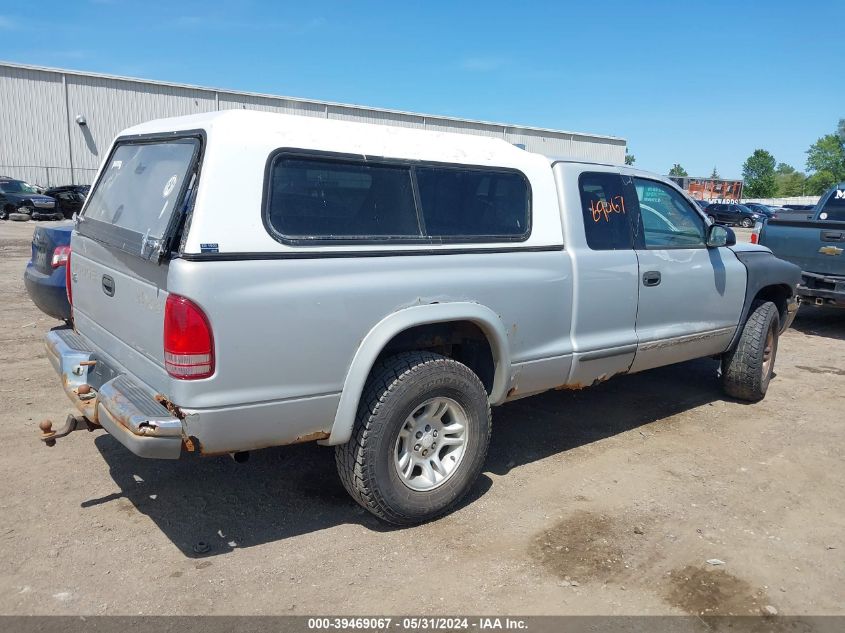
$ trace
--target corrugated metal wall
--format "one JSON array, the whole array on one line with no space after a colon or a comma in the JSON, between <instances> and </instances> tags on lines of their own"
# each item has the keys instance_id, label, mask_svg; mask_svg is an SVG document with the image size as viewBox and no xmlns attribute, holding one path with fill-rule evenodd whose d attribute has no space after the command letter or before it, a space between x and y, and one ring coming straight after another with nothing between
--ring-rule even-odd
<instances>
[{"instance_id":1,"label":"corrugated metal wall","mask_svg":"<svg viewBox=\"0 0 845 633\"><path fill-rule=\"evenodd\" d=\"M116 134L123 129L153 119L212 111L216 109L214 96L202 91L155 85L143 85L143 90L138 89L141 85L123 81L96 77L66 75L67 81L73 163L74 167L96 169L104 158ZM74 121L77 114L85 117L88 125L80 126Z\"/></svg>"},{"instance_id":2,"label":"corrugated metal wall","mask_svg":"<svg viewBox=\"0 0 845 633\"><path fill-rule=\"evenodd\" d=\"M0 175L25 178L33 182L42 182L37 177L45 177L44 166L59 168L68 167L69 144L67 120L65 114L65 88L60 74L13 67L0 67ZM56 172L55 178L69 177L70 173Z\"/></svg>"},{"instance_id":3,"label":"corrugated metal wall","mask_svg":"<svg viewBox=\"0 0 845 633\"><path fill-rule=\"evenodd\" d=\"M424 116L372 110L348 106L328 105L326 109L327 117L332 119L397 126L401 127L422 129L426 128Z\"/></svg>"},{"instance_id":4,"label":"corrugated metal wall","mask_svg":"<svg viewBox=\"0 0 845 633\"><path fill-rule=\"evenodd\" d=\"M115 136L124 128L153 119L226 109L241 108L503 138L528 150L554 156L617 163L624 162L625 144L624 139L600 137L549 130L534 129L304 100L234 92L8 64L0 64L0 175L17 177L42 186L72 183L90 183ZM76 116L83 116L88 124L77 125Z\"/></svg>"},{"instance_id":5,"label":"corrugated metal wall","mask_svg":"<svg viewBox=\"0 0 845 633\"><path fill-rule=\"evenodd\" d=\"M325 117L326 108L324 104L301 102L285 99L260 96L221 92L217 92L219 103L219 109L247 109L295 115Z\"/></svg>"}]
</instances>

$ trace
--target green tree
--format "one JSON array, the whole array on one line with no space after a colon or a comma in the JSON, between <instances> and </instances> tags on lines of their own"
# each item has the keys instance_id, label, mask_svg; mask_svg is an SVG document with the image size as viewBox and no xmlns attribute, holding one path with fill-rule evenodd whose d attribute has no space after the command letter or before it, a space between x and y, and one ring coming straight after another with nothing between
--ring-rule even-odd
<instances>
[{"instance_id":1,"label":"green tree","mask_svg":"<svg viewBox=\"0 0 845 633\"><path fill-rule=\"evenodd\" d=\"M797 171L791 174L776 176L777 184L777 191L776 195L784 197L800 196L805 194L806 186L806 177L804 173Z\"/></svg>"},{"instance_id":2,"label":"green tree","mask_svg":"<svg viewBox=\"0 0 845 633\"><path fill-rule=\"evenodd\" d=\"M836 183L841 180L834 174L827 170L821 170L816 172L807 178L805 192L808 195L820 195L824 193Z\"/></svg>"},{"instance_id":3,"label":"green tree","mask_svg":"<svg viewBox=\"0 0 845 633\"><path fill-rule=\"evenodd\" d=\"M668 175L674 177L686 177L689 175L685 169L681 165L676 163L670 170Z\"/></svg>"},{"instance_id":4,"label":"green tree","mask_svg":"<svg viewBox=\"0 0 845 633\"><path fill-rule=\"evenodd\" d=\"M806 177L804 173L798 171L793 167L785 163L779 163L776 168L775 173L775 177L777 185L776 195L786 197L803 195L805 188Z\"/></svg>"},{"instance_id":5,"label":"green tree","mask_svg":"<svg viewBox=\"0 0 845 633\"><path fill-rule=\"evenodd\" d=\"M627 150L626 149L625 160L625 164L628 165L633 165L636 161L636 159L634 155L627 152Z\"/></svg>"},{"instance_id":6,"label":"green tree","mask_svg":"<svg viewBox=\"0 0 845 633\"><path fill-rule=\"evenodd\" d=\"M710 176L711 179L717 180L721 179L721 177L718 172L716 167L715 165Z\"/></svg>"},{"instance_id":7,"label":"green tree","mask_svg":"<svg viewBox=\"0 0 845 633\"><path fill-rule=\"evenodd\" d=\"M845 145L839 133L826 135L818 139L807 151L807 169L813 172L828 172L833 175L834 180L845 179Z\"/></svg>"},{"instance_id":8,"label":"green tree","mask_svg":"<svg viewBox=\"0 0 845 633\"><path fill-rule=\"evenodd\" d=\"M838 127L838 134L842 142L845 143L845 118L839 120Z\"/></svg>"},{"instance_id":9,"label":"green tree","mask_svg":"<svg viewBox=\"0 0 845 633\"><path fill-rule=\"evenodd\" d=\"M777 186L775 170L776 160L768 151L761 149L756 149L753 153L745 162L742 170L744 181L743 196L750 198L764 198L773 197L777 191Z\"/></svg>"}]
</instances>

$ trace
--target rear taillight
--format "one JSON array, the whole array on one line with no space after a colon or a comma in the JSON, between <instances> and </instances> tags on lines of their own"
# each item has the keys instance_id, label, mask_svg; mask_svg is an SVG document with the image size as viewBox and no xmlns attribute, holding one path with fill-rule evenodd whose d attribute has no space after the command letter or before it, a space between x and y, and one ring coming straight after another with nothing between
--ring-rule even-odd
<instances>
[{"instance_id":1,"label":"rear taillight","mask_svg":"<svg viewBox=\"0 0 845 633\"><path fill-rule=\"evenodd\" d=\"M58 268L67 264L70 253L70 246L59 246L54 249L51 261L51 265L53 269Z\"/></svg>"},{"instance_id":2,"label":"rear taillight","mask_svg":"<svg viewBox=\"0 0 845 633\"><path fill-rule=\"evenodd\" d=\"M65 265L65 279L67 297L72 310L73 304L72 291L71 258L71 250L69 246L67 248L67 253Z\"/></svg>"},{"instance_id":3,"label":"rear taillight","mask_svg":"<svg viewBox=\"0 0 845 633\"><path fill-rule=\"evenodd\" d=\"M750 239L750 243L753 244L758 244L758 234L755 232L751 234Z\"/></svg>"},{"instance_id":4,"label":"rear taillight","mask_svg":"<svg viewBox=\"0 0 845 633\"><path fill-rule=\"evenodd\" d=\"M164 320L164 353L165 367L169 375L175 378L188 380L206 378L214 374L215 364L212 330L205 314L199 307L187 298L172 294L166 300Z\"/></svg>"}]
</instances>

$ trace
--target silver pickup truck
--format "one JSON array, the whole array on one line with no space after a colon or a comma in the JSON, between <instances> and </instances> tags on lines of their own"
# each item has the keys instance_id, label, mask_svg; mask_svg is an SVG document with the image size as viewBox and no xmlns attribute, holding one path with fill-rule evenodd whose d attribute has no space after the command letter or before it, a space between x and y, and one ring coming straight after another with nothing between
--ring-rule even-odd
<instances>
[{"instance_id":1,"label":"silver pickup truck","mask_svg":"<svg viewBox=\"0 0 845 633\"><path fill-rule=\"evenodd\" d=\"M490 407L555 388L582 388L625 374L701 357L721 358L720 376L728 395L753 402L764 397L772 375L779 334L792 323L799 269L756 245L737 245L732 230L711 224L684 192L664 178L627 167L550 159L496 139L256 112L232 111L155 121L126 130L113 144L75 226L68 272L74 327L49 332L46 349L77 411L60 430L42 422L42 438L49 446L73 430L101 427L138 456L173 459L188 453L242 457L255 449L315 440L335 448L339 477L356 502L392 524L415 524L447 513L468 490L483 468L491 432Z\"/></svg>"}]
</instances>

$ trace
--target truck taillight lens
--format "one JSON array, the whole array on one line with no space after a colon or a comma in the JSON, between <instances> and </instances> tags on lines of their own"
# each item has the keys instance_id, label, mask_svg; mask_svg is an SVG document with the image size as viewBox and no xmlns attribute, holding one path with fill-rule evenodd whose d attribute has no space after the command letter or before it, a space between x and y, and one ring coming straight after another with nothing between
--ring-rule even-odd
<instances>
[{"instance_id":1,"label":"truck taillight lens","mask_svg":"<svg viewBox=\"0 0 845 633\"><path fill-rule=\"evenodd\" d=\"M66 292L69 303L72 309L73 305L72 294L72 288L71 281L72 283L71 266L71 250L69 246L67 248L67 253L65 265L65 274Z\"/></svg>"},{"instance_id":2,"label":"truck taillight lens","mask_svg":"<svg viewBox=\"0 0 845 633\"><path fill-rule=\"evenodd\" d=\"M54 249L51 261L52 268L55 269L66 265L68 261L70 253L70 246L59 246Z\"/></svg>"},{"instance_id":3,"label":"truck taillight lens","mask_svg":"<svg viewBox=\"0 0 845 633\"><path fill-rule=\"evenodd\" d=\"M164 353L165 367L169 375L175 378L188 380L206 378L214 374L215 364L212 330L205 314L196 304L184 297L170 294L166 302L164 320Z\"/></svg>"},{"instance_id":4,"label":"truck taillight lens","mask_svg":"<svg viewBox=\"0 0 845 633\"><path fill-rule=\"evenodd\" d=\"M750 243L754 244L758 244L758 235L755 231L755 233L752 233L750 237Z\"/></svg>"}]
</instances>

